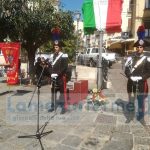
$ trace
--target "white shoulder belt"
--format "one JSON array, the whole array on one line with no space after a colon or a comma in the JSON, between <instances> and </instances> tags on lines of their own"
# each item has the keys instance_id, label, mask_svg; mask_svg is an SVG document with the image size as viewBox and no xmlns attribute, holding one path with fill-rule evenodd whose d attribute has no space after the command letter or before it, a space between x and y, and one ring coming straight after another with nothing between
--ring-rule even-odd
<instances>
[{"instance_id":1,"label":"white shoulder belt","mask_svg":"<svg viewBox=\"0 0 150 150\"><path fill-rule=\"evenodd\" d=\"M61 51L58 56L56 58L52 63L52 65L53 67L58 60L63 54Z\"/></svg>"},{"instance_id":2,"label":"white shoulder belt","mask_svg":"<svg viewBox=\"0 0 150 150\"><path fill-rule=\"evenodd\" d=\"M140 60L139 59L133 68L132 67L131 73L143 62L146 57L147 56L143 56Z\"/></svg>"}]
</instances>

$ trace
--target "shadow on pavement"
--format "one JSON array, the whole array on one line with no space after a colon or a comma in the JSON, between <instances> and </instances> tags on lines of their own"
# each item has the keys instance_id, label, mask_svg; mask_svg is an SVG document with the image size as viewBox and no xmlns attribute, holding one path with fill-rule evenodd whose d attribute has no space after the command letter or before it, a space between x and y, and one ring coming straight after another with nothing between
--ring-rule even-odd
<instances>
[{"instance_id":1,"label":"shadow on pavement","mask_svg":"<svg viewBox=\"0 0 150 150\"><path fill-rule=\"evenodd\" d=\"M6 83L7 82L6 79L2 79L1 81L0 79L0 83Z\"/></svg>"},{"instance_id":2,"label":"shadow on pavement","mask_svg":"<svg viewBox=\"0 0 150 150\"><path fill-rule=\"evenodd\" d=\"M15 91L6 91L1 93L0 92L0 96L6 95L6 94L14 92Z\"/></svg>"},{"instance_id":3,"label":"shadow on pavement","mask_svg":"<svg viewBox=\"0 0 150 150\"><path fill-rule=\"evenodd\" d=\"M12 96L23 96L23 95L31 92L33 91L25 90L17 90L17 92Z\"/></svg>"},{"instance_id":4,"label":"shadow on pavement","mask_svg":"<svg viewBox=\"0 0 150 150\"><path fill-rule=\"evenodd\" d=\"M118 106L122 108L123 113L126 118L126 123L130 123L130 121L133 121L135 117L135 110L134 109L131 111L130 112L127 106L128 102L124 100L120 99L117 99L115 102L117 105Z\"/></svg>"}]
</instances>

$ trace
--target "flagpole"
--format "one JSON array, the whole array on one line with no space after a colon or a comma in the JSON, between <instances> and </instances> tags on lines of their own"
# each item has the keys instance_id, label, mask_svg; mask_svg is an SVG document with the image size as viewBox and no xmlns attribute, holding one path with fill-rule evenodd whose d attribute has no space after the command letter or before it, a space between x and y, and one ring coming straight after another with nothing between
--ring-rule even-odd
<instances>
[{"instance_id":1,"label":"flagpole","mask_svg":"<svg viewBox=\"0 0 150 150\"><path fill-rule=\"evenodd\" d=\"M100 90L101 90L103 78L102 73L102 52L103 38L103 33L104 35L103 30L100 30L99 33L99 56L97 68L97 89Z\"/></svg>"}]
</instances>

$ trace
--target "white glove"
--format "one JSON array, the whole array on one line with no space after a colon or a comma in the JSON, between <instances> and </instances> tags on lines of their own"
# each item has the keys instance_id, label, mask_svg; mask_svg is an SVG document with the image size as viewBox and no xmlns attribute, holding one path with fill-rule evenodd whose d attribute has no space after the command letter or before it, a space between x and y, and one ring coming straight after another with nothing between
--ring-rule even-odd
<instances>
[{"instance_id":1,"label":"white glove","mask_svg":"<svg viewBox=\"0 0 150 150\"><path fill-rule=\"evenodd\" d=\"M51 74L51 78L52 78L56 79L58 76L58 74Z\"/></svg>"},{"instance_id":2,"label":"white glove","mask_svg":"<svg viewBox=\"0 0 150 150\"><path fill-rule=\"evenodd\" d=\"M140 76L132 76L129 78L133 81L137 81L142 80L142 77Z\"/></svg>"}]
</instances>

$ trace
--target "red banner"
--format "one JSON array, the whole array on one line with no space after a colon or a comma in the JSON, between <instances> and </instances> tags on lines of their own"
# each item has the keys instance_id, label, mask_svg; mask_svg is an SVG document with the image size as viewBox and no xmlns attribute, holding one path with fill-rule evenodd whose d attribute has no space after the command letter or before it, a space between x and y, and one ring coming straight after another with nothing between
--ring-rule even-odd
<instances>
[{"instance_id":1,"label":"red banner","mask_svg":"<svg viewBox=\"0 0 150 150\"><path fill-rule=\"evenodd\" d=\"M13 84L17 84L19 80L18 76L19 72L19 55L20 47L20 43L8 42L10 43L0 43L0 48L2 51L6 62L6 66L8 66L7 71L7 83L12 85Z\"/></svg>"}]
</instances>

